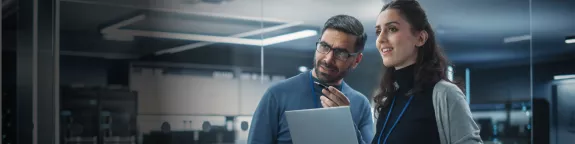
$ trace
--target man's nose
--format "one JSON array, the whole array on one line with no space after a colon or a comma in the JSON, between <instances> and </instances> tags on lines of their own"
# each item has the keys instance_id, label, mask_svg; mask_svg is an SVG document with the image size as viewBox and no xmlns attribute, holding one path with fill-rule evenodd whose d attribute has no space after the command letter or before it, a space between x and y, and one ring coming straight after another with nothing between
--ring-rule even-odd
<instances>
[{"instance_id":1,"label":"man's nose","mask_svg":"<svg viewBox=\"0 0 575 144\"><path fill-rule=\"evenodd\" d=\"M332 50L327 53L326 54L325 58L326 62L331 63L334 59L334 51Z\"/></svg>"}]
</instances>

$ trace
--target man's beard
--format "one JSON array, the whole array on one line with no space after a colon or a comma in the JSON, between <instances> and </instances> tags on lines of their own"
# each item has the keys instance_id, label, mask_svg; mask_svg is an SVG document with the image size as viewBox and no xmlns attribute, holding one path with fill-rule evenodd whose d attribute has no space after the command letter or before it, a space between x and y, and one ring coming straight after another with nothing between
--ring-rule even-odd
<instances>
[{"instance_id":1,"label":"man's beard","mask_svg":"<svg viewBox=\"0 0 575 144\"><path fill-rule=\"evenodd\" d=\"M339 69L335 66L328 64L327 63L320 60L314 62L314 71L318 80L323 83L336 83L347 75L350 70L351 72L351 67L344 71L339 71ZM320 66L323 66L329 69L337 70L335 71L339 74L337 74L333 76L326 73L323 73L319 71Z\"/></svg>"}]
</instances>

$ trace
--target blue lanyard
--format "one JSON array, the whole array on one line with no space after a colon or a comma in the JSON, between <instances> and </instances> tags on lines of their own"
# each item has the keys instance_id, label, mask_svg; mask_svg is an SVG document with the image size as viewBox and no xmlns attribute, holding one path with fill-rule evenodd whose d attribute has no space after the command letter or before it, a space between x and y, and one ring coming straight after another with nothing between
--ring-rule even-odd
<instances>
[{"instance_id":1,"label":"blue lanyard","mask_svg":"<svg viewBox=\"0 0 575 144\"><path fill-rule=\"evenodd\" d=\"M389 136L403 115L405 111L408 107L410 103L414 96L411 96L409 100L407 102L403 109L398 117L395 122L389 130L384 139L384 140L383 144L385 144ZM387 117L385 121L379 136L378 139L378 144L380 144L380 140L387 123L389 119L391 113L394 106L396 97L394 97L389 111L387 115Z\"/></svg>"},{"instance_id":2,"label":"blue lanyard","mask_svg":"<svg viewBox=\"0 0 575 144\"><path fill-rule=\"evenodd\" d=\"M316 108L321 108L321 106L319 102L318 103L319 96L316 95L314 86L314 82L312 76L312 72L314 71L310 72L310 85L312 90L313 100L314 98L314 103ZM340 91L343 92L343 85Z\"/></svg>"},{"instance_id":3,"label":"blue lanyard","mask_svg":"<svg viewBox=\"0 0 575 144\"><path fill-rule=\"evenodd\" d=\"M314 84L312 76L312 72L310 72L310 84L312 91L313 98L314 102L316 108L320 108L318 101L319 97L317 97L315 93L315 89L313 85Z\"/></svg>"}]
</instances>

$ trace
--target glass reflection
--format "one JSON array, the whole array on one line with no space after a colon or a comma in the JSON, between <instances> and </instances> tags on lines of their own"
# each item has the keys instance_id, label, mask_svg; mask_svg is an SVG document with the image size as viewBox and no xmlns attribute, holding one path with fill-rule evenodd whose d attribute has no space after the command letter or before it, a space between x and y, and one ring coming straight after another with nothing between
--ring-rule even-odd
<instances>
[{"instance_id":1,"label":"glass reflection","mask_svg":"<svg viewBox=\"0 0 575 144\"><path fill-rule=\"evenodd\" d=\"M328 18L340 14L346 14L358 18L364 25L368 38L361 63L344 79L348 84L372 100L377 90L382 69L381 58L375 47L376 38L374 24L380 10L386 1L377 0L361 1L336 0L328 1L272 1L260 0L238 1L197 1L141 2L83 1L68 0L60 2L60 31L61 141L65 143L91 142L182 143L246 143L253 113L267 88L278 82L312 69L317 40L320 36L323 25ZM529 0L515 0L503 2L495 0L455 1L420 1L427 13L440 43L454 65L448 69L450 79L465 84L465 93L475 120L480 126L482 139L487 143L529 143L533 127L531 97L551 98L551 88L547 88L550 77L541 78L533 77L534 85L531 89L530 56L530 39L535 46L532 53L543 53L546 41L538 42L538 33L530 34ZM535 74L549 68L543 59L541 64L533 66ZM532 12L536 18L538 13L536 5ZM566 90L559 85L558 91ZM569 65L565 62L557 65ZM569 72L551 72L565 74ZM565 52L558 50L555 54Z\"/></svg>"},{"instance_id":2,"label":"glass reflection","mask_svg":"<svg viewBox=\"0 0 575 144\"><path fill-rule=\"evenodd\" d=\"M532 4L531 13L532 59L532 63L531 67L533 72L532 82L533 114L533 143L573 143L573 133L575 129L575 115L573 97L575 90L574 80L572 76L575 72L574 64L575 60L573 54L575 51L575 44L572 42L575 35L575 20L573 16L575 13L575 1L555 1L531 0Z\"/></svg>"},{"instance_id":3,"label":"glass reflection","mask_svg":"<svg viewBox=\"0 0 575 144\"><path fill-rule=\"evenodd\" d=\"M264 44L272 44L286 41L281 39L273 39L262 41L262 34L280 28L262 29L263 25L278 25L284 22L271 18L262 18L261 1L168 1L156 2L120 1L86 1L67 0L59 1L60 13L59 23L61 59L60 67L61 99L60 111L61 139L62 143L242 143L242 133L249 128L249 116L263 92L270 84L286 78L280 73L261 74L262 64L260 51ZM310 35L304 31L299 35Z\"/></svg>"}]
</instances>

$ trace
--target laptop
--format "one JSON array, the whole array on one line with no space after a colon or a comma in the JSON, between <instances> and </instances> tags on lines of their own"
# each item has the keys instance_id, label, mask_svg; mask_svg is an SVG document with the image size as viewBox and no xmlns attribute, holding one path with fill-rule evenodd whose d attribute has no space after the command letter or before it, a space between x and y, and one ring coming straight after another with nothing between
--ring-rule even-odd
<instances>
[{"instance_id":1,"label":"laptop","mask_svg":"<svg viewBox=\"0 0 575 144\"><path fill-rule=\"evenodd\" d=\"M344 107L322 108L286 111L285 114L293 144L358 144L358 142L351 113L349 106Z\"/></svg>"}]
</instances>

